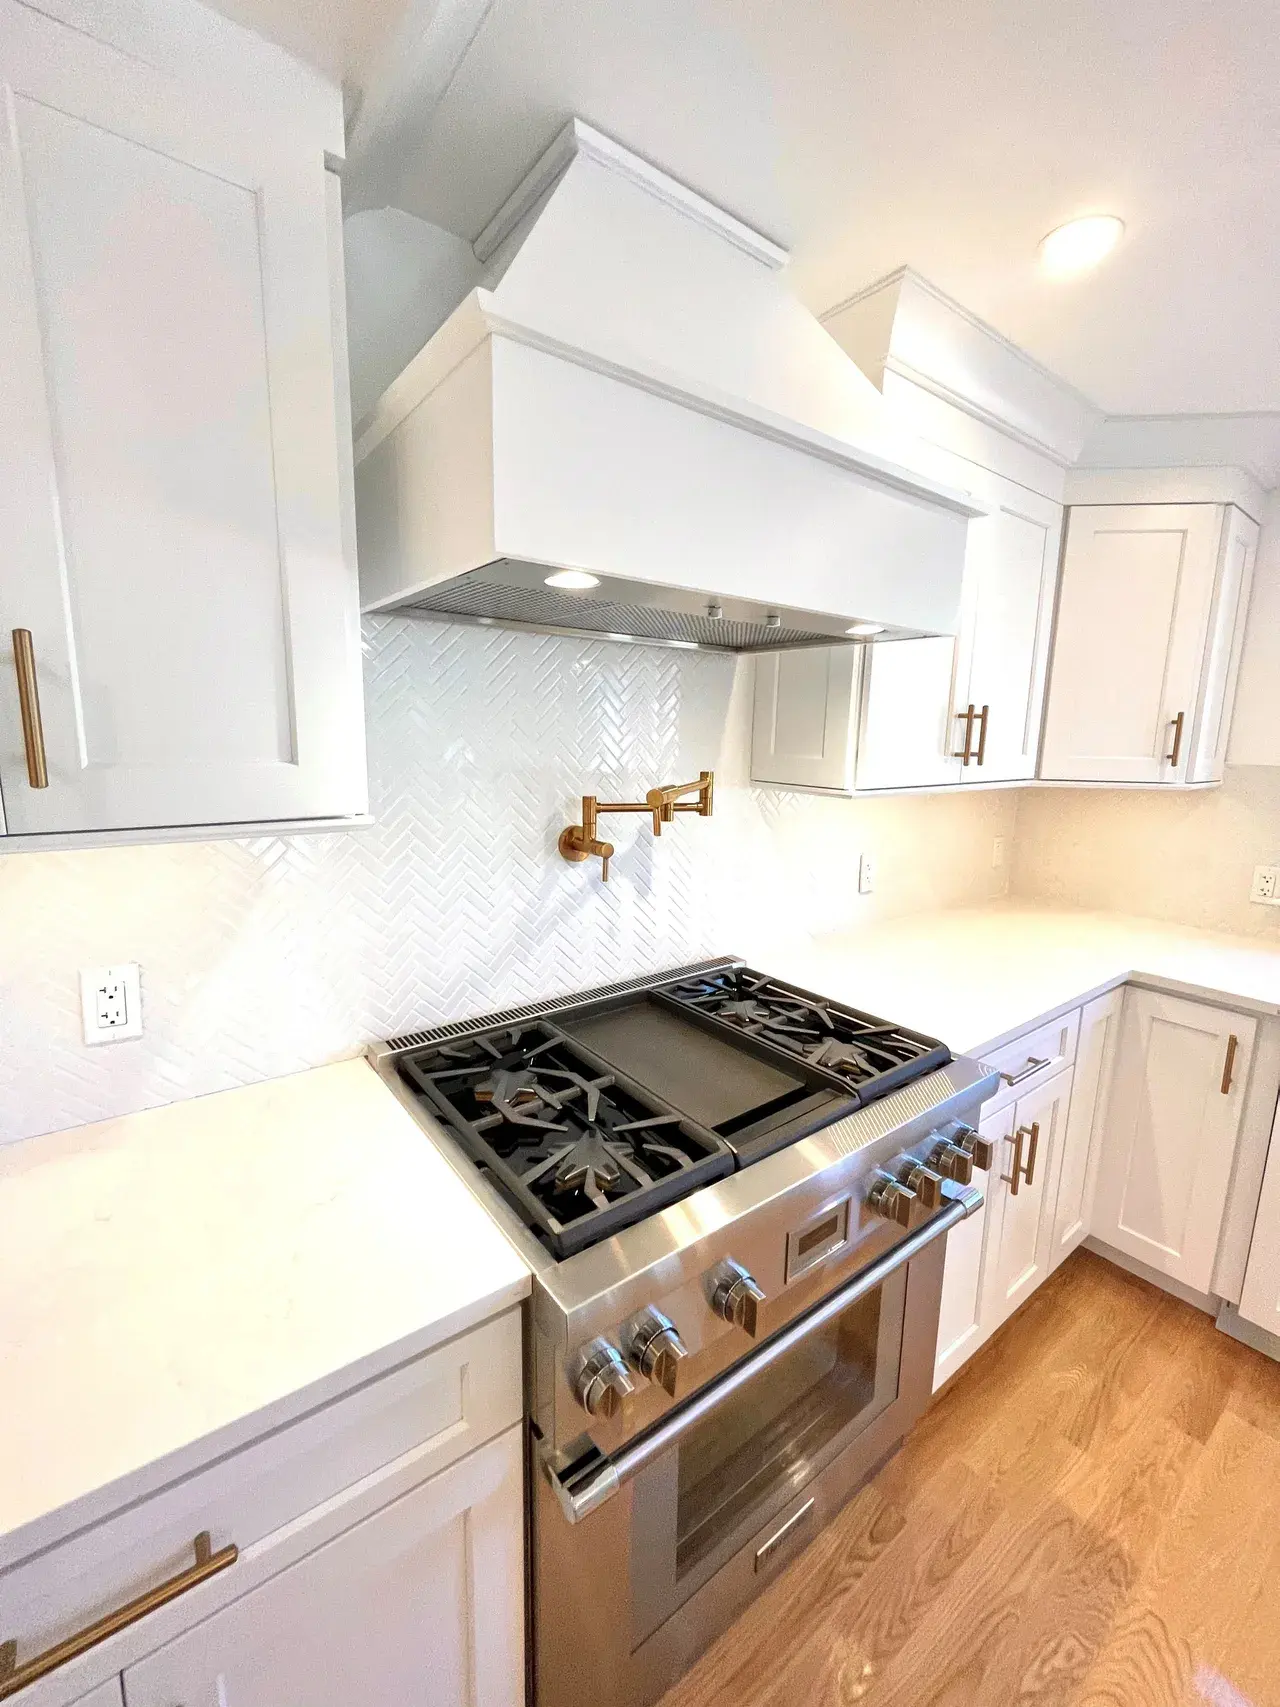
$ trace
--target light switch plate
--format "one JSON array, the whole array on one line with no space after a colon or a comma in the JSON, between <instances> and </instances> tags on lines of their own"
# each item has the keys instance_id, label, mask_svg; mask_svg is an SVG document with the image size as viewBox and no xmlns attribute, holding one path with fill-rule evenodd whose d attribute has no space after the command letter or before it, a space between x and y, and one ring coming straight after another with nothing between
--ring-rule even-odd
<instances>
[{"instance_id":1,"label":"light switch plate","mask_svg":"<svg viewBox=\"0 0 1280 1707\"><path fill-rule=\"evenodd\" d=\"M1275 866L1259 865L1254 868L1253 877L1250 893L1250 901L1259 904L1280 906L1280 867Z\"/></svg>"},{"instance_id":2,"label":"light switch plate","mask_svg":"<svg viewBox=\"0 0 1280 1707\"><path fill-rule=\"evenodd\" d=\"M140 968L138 963L122 963L115 965L80 970L82 1015L85 1043L92 1046L138 1038L143 1034L142 1009L140 991Z\"/></svg>"}]
</instances>

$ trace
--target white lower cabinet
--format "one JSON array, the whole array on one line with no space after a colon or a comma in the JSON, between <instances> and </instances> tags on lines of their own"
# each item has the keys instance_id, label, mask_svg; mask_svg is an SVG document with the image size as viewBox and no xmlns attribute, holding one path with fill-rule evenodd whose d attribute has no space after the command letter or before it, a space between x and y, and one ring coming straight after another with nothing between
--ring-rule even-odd
<instances>
[{"instance_id":1,"label":"white lower cabinet","mask_svg":"<svg viewBox=\"0 0 1280 1707\"><path fill-rule=\"evenodd\" d=\"M1278 1109L1272 1133L1239 1305L1239 1315L1274 1335L1280 1336L1280 1113Z\"/></svg>"},{"instance_id":2,"label":"white lower cabinet","mask_svg":"<svg viewBox=\"0 0 1280 1707\"><path fill-rule=\"evenodd\" d=\"M1099 1140L1107 1118L1124 992L1119 988L1094 999L1081 1010L1077 1055L1057 1186L1049 1267L1056 1268L1090 1233L1093 1200L1102 1147Z\"/></svg>"},{"instance_id":3,"label":"white lower cabinet","mask_svg":"<svg viewBox=\"0 0 1280 1707\"><path fill-rule=\"evenodd\" d=\"M983 1311L994 1327L1007 1318L1044 1280L1052 1268L1053 1212L1072 1085L1072 1072L1069 1068L983 1124L984 1135L997 1138L996 1160L989 1176L990 1247L984 1279Z\"/></svg>"},{"instance_id":4,"label":"white lower cabinet","mask_svg":"<svg viewBox=\"0 0 1280 1707\"><path fill-rule=\"evenodd\" d=\"M102 1684L87 1694L79 1697L72 1703L70 1707L124 1707L121 1679L117 1677Z\"/></svg>"},{"instance_id":5,"label":"white lower cabinet","mask_svg":"<svg viewBox=\"0 0 1280 1707\"><path fill-rule=\"evenodd\" d=\"M127 1707L348 1707L359 1701L383 1707L513 1707L524 1698L522 1430L518 1425L306 1556L124 1672Z\"/></svg>"},{"instance_id":6,"label":"white lower cabinet","mask_svg":"<svg viewBox=\"0 0 1280 1707\"><path fill-rule=\"evenodd\" d=\"M983 1268L986 1250L990 1192L988 1187L985 1194L988 1200L978 1214L962 1222L948 1234L934 1378L935 1390L968 1360L983 1342L987 1333L982 1307Z\"/></svg>"},{"instance_id":7,"label":"white lower cabinet","mask_svg":"<svg viewBox=\"0 0 1280 1707\"><path fill-rule=\"evenodd\" d=\"M1098 1171L1093 1230L1100 1240L1199 1293L1208 1293L1234 1159L1256 1033L1254 1018L1159 992L1131 988L1126 993L1105 1143Z\"/></svg>"}]
</instances>

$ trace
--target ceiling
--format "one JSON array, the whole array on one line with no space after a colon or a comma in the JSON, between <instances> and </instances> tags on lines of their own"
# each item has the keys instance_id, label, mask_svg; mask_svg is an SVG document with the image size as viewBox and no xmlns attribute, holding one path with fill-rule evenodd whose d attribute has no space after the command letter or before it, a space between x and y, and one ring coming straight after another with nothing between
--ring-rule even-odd
<instances>
[{"instance_id":1,"label":"ceiling","mask_svg":"<svg viewBox=\"0 0 1280 1707\"><path fill-rule=\"evenodd\" d=\"M350 0L221 0L222 8L358 88L380 78L431 91L407 128L401 99L395 182L384 198L467 238L474 236L568 115L583 117L792 248L795 288L819 311L905 261L1114 415L1280 411L1280 16L1273 0L1068 0L1049 7L1020 0L786 0ZM1093 274L1052 281L1036 268L1036 243L1054 225L1087 211L1118 212L1129 227L1121 248ZM441 14L471 12L472 23L452 32L462 59L433 83L412 60Z\"/></svg>"}]
</instances>

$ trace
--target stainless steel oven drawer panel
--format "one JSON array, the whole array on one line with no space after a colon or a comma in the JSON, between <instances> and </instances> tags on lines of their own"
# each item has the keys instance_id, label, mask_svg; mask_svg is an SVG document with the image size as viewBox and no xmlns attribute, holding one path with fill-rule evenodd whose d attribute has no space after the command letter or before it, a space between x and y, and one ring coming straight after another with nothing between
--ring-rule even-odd
<instances>
[{"instance_id":1,"label":"stainless steel oven drawer panel","mask_svg":"<svg viewBox=\"0 0 1280 1707\"><path fill-rule=\"evenodd\" d=\"M775 1445L794 1454L787 1465L771 1464L768 1441L752 1465L752 1381L742 1386L734 1402L703 1418L704 1437L691 1432L580 1521L569 1523L545 1473L535 1476L533 1527L537 1669L535 1707L645 1707L656 1700L888 1456L928 1403L945 1249L940 1237L891 1275L851 1321L835 1320L840 1333L815 1340L805 1361L775 1360L754 1395L766 1431L777 1423ZM863 1405L849 1403L844 1383L858 1380L856 1348L866 1350L874 1339L876 1374ZM699 1461L685 1466L682 1513L681 1454L687 1442ZM849 1356L831 1360L842 1338Z\"/></svg>"}]
</instances>

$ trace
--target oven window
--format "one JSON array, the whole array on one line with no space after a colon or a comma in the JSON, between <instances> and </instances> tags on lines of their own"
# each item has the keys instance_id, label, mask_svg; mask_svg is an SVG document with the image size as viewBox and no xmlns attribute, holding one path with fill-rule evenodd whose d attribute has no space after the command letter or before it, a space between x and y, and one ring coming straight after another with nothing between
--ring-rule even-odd
<instances>
[{"instance_id":1,"label":"oven window","mask_svg":"<svg viewBox=\"0 0 1280 1707\"><path fill-rule=\"evenodd\" d=\"M682 1576L710 1554L755 1509L783 1488L794 1493L839 1449L882 1413L898 1394L905 1285L900 1274L856 1303L758 1376L695 1429L679 1444L676 1576Z\"/></svg>"}]
</instances>

